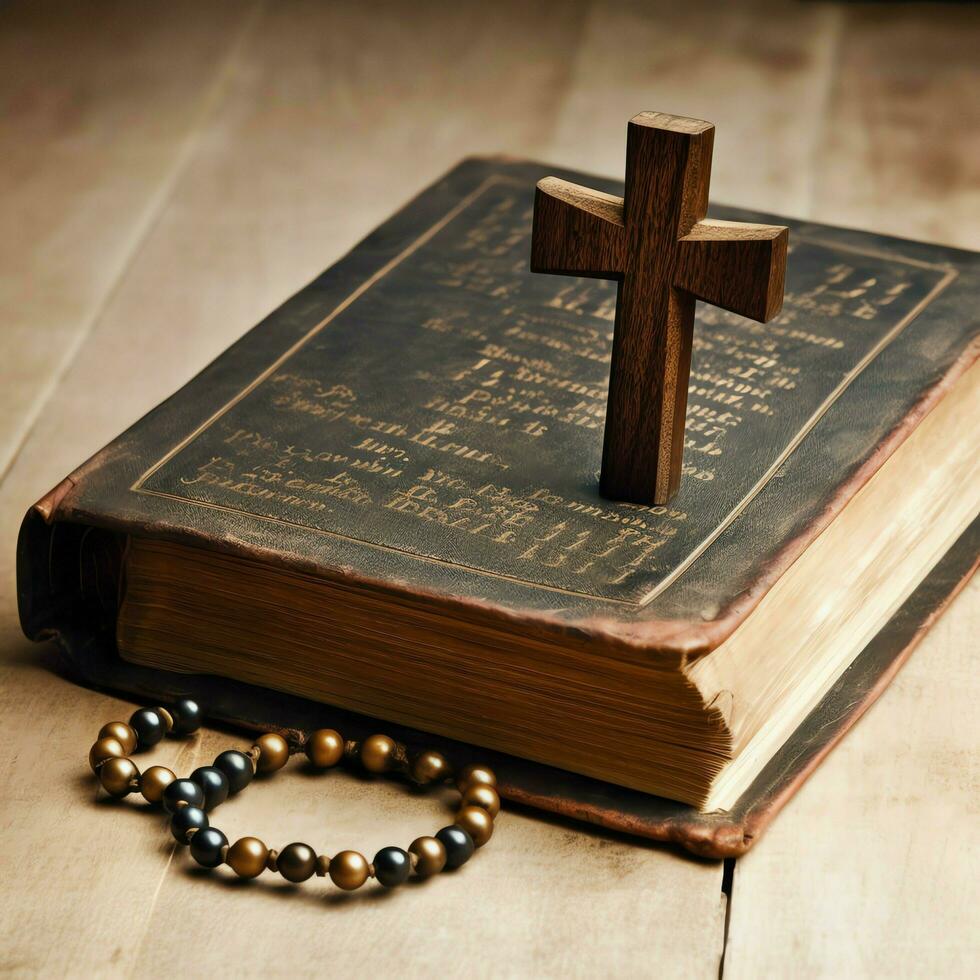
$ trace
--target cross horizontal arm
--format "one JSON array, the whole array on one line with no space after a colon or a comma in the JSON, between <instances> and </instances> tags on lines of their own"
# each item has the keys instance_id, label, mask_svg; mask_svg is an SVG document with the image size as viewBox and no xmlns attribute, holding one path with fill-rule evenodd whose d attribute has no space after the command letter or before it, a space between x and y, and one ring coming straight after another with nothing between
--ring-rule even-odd
<instances>
[{"instance_id":1,"label":"cross horizontal arm","mask_svg":"<svg viewBox=\"0 0 980 980\"><path fill-rule=\"evenodd\" d=\"M625 265L625 240L622 199L553 177L547 177L538 182L535 198L530 271L610 279L620 279Z\"/></svg>"},{"instance_id":2,"label":"cross horizontal arm","mask_svg":"<svg viewBox=\"0 0 980 980\"><path fill-rule=\"evenodd\" d=\"M768 321L781 310L783 297L788 228L782 227L704 219L697 223L688 234L679 240L673 285L692 294L699 299L737 314L762 322Z\"/></svg>"}]
</instances>

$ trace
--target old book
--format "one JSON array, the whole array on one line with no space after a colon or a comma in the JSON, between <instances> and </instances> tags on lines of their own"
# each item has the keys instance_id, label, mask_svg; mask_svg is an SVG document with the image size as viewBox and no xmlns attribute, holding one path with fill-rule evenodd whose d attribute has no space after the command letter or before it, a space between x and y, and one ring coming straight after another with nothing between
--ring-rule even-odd
<instances>
[{"instance_id":1,"label":"old book","mask_svg":"<svg viewBox=\"0 0 980 980\"><path fill-rule=\"evenodd\" d=\"M530 275L527 260L533 186L551 167L492 159L466 161L402 210L170 398L76 471L31 510L22 529L18 570L22 621L29 636L57 636L77 661L114 662L123 686L195 689L201 677L227 678L223 690L243 693L255 684L715 812L732 812L830 696L980 511L980 389L975 320L980 258L973 253L721 208L716 217L791 225L785 310L765 326L709 308L699 310L691 375L683 481L679 495L666 508L619 504L600 498L597 488L615 289L604 281L567 281ZM548 806L526 775L511 795ZM616 193L615 182L562 175ZM236 710L211 682L226 715Z\"/></svg>"}]
</instances>

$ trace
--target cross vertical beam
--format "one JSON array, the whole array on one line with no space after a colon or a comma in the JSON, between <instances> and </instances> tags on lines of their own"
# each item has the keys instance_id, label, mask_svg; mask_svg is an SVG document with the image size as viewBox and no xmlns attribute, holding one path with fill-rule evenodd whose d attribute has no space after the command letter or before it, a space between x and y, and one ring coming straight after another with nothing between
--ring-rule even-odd
<instances>
[{"instance_id":1,"label":"cross vertical beam","mask_svg":"<svg viewBox=\"0 0 980 980\"><path fill-rule=\"evenodd\" d=\"M619 285L599 490L605 497L643 504L665 504L679 489L684 441L684 429L696 298L762 322L776 315L781 309L788 234L787 228L706 219L714 127L703 121L647 111L634 117L628 125L625 198L621 199L550 176L540 181L536 189L531 256L531 271L617 280Z\"/></svg>"}]
</instances>

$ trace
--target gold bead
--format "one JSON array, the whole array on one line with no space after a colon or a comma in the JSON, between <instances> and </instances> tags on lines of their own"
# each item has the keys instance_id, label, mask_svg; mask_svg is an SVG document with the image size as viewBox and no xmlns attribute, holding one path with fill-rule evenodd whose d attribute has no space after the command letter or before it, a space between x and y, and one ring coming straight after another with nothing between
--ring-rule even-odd
<instances>
[{"instance_id":1,"label":"gold bead","mask_svg":"<svg viewBox=\"0 0 980 980\"><path fill-rule=\"evenodd\" d=\"M154 709L160 717L164 725L165 731L168 733L172 731L175 723L173 715L171 714L169 710L163 707L157 707Z\"/></svg>"},{"instance_id":2,"label":"gold bead","mask_svg":"<svg viewBox=\"0 0 980 980\"><path fill-rule=\"evenodd\" d=\"M236 841L228 850L225 861L241 878L256 878L265 869L269 854L269 850L263 842L253 837L245 837Z\"/></svg>"},{"instance_id":3,"label":"gold bead","mask_svg":"<svg viewBox=\"0 0 980 980\"><path fill-rule=\"evenodd\" d=\"M328 855L319 855L316 859L316 870L315 872L318 877L324 877L328 875L331 861Z\"/></svg>"},{"instance_id":4,"label":"gold bead","mask_svg":"<svg viewBox=\"0 0 980 980\"><path fill-rule=\"evenodd\" d=\"M372 773L379 774L387 771L396 748L396 742L386 735L376 734L367 738L363 743L360 750L360 759L365 769Z\"/></svg>"},{"instance_id":5,"label":"gold bead","mask_svg":"<svg viewBox=\"0 0 980 980\"><path fill-rule=\"evenodd\" d=\"M140 782L140 789L145 800L153 805L161 802L164 791L176 778L175 773L166 767L158 766L152 766L143 773Z\"/></svg>"},{"instance_id":6,"label":"gold bead","mask_svg":"<svg viewBox=\"0 0 980 980\"><path fill-rule=\"evenodd\" d=\"M416 757L412 765L411 776L417 782L424 785L445 780L451 773L451 768L449 763L441 753L434 751L425 751Z\"/></svg>"},{"instance_id":7,"label":"gold bead","mask_svg":"<svg viewBox=\"0 0 980 980\"><path fill-rule=\"evenodd\" d=\"M139 771L135 764L128 758L109 758L101 765L98 772L100 782L104 789L112 796L116 798L126 797L134 788L133 782L139 777Z\"/></svg>"},{"instance_id":8,"label":"gold bead","mask_svg":"<svg viewBox=\"0 0 980 980\"><path fill-rule=\"evenodd\" d=\"M444 845L437 839L433 837L421 837L413 841L409 848L409 853L415 856L414 869L416 875L423 878L432 876L439 873L444 868L447 856Z\"/></svg>"},{"instance_id":9,"label":"gold bead","mask_svg":"<svg viewBox=\"0 0 980 980\"><path fill-rule=\"evenodd\" d=\"M473 784L484 784L492 787L496 787L497 783L496 777L492 770L484 766L471 765L465 767L460 773L457 779L457 787L462 791L466 789Z\"/></svg>"},{"instance_id":10,"label":"gold bead","mask_svg":"<svg viewBox=\"0 0 980 980\"><path fill-rule=\"evenodd\" d=\"M344 748L344 742L342 736L333 729L321 729L310 733L305 746L305 753L312 764L319 768L326 768L336 766L343 758Z\"/></svg>"},{"instance_id":11,"label":"gold bead","mask_svg":"<svg viewBox=\"0 0 980 980\"><path fill-rule=\"evenodd\" d=\"M273 772L282 768L289 759L289 745L282 736L272 733L268 733L259 737L255 742L255 746L258 750L257 768L258 772Z\"/></svg>"},{"instance_id":12,"label":"gold bead","mask_svg":"<svg viewBox=\"0 0 980 980\"><path fill-rule=\"evenodd\" d=\"M122 744L116 739L112 737L100 737L92 746L89 753L89 764L93 771L97 771L100 766L108 760L114 758L124 758L127 753Z\"/></svg>"},{"instance_id":13,"label":"gold bead","mask_svg":"<svg viewBox=\"0 0 980 980\"><path fill-rule=\"evenodd\" d=\"M98 739L109 738L116 739L123 747L124 755L129 755L135 751L137 743L137 736L135 730L125 722L109 722L100 729Z\"/></svg>"},{"instance_id":14,"label":"gold bead","mask_svg":"<svg viewBox=\"0 0 980 980\"><path fill-rule=\"evenodd\" d=\"M455 824L465 830L472 838L476 847L481 847L489 841L493 832L493 819L486 810L476 806L464 806L458 812L455 819Z\"/></svg>"},{"instance_id":15,"label":"gold bead","mask_svg":"<svg viewBox=\"0 0 980 980\"><path fill-rule=\"evenodd\" d=\"M476 806L486 811L491 817L495 817L500 811L500 798L495 788L484 783L474 783L462 792L461 806Z\"/></svg>"},{"instance_id":16,"label":"gold bead","mask_svg":"<svg viewBox=\"0 0 980 980\"><path fill-rule=\"evenodd\" d=\"M346 849L330 859L329 868L329 875L334 884L342 889L350 891L358 888L365 883L369 874L368 862L360 853Z\"/></svg>"}]
</instances>

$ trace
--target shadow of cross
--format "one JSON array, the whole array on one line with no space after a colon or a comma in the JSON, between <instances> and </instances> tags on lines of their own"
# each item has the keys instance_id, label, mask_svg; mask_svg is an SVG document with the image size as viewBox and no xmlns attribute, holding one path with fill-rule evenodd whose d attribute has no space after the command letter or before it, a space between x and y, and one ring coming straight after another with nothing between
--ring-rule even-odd
<instances>
[{"instance_id":1,"label":"shadow of cross","mask_svg":"<svg viewBox=\"0 0 980 980\"><path fill-rule=\"evenodd\" d=\"M695 303L697 299L763 322L778 314L782 304L788 228L706 219L714 127L705 121L646 111L635 116L628 125L625 195L622 199L551 176L539 181L536 191L531 254L531 271L615 280L619 283L599 493L608 498L642 504L664 504L676 493L680 482Z\"/></svg>"}]
</instances>

